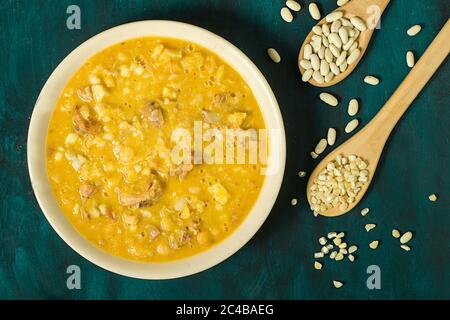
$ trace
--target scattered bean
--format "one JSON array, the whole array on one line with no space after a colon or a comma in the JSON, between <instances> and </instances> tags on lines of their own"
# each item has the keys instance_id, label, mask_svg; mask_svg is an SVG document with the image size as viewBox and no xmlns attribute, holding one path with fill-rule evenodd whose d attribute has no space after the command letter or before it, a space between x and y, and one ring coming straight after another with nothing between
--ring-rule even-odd
<instances>
[{"instance_id":1,"label":"scattered bean","mask_svg":"<svg viewBox=\"0 0 450 320\"><path fill-rule=\"evenodd\" d=\"M279 54L276 49L272 48L268 48L270 49L267 49L267 53L271 60L276 63L280 63L281 62L281 58Z\"/></svg>"}]
</instances>

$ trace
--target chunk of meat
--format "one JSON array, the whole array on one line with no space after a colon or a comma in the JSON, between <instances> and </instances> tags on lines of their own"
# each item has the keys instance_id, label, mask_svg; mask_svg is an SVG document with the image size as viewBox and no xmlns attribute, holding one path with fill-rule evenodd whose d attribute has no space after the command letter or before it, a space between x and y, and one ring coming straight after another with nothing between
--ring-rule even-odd
<instances>
[{"instance_id":1,"label":"chunk of meat","mask_svg":"<svg viewBox=\"0 0 450 320\"><path fill-rule=\"evenodd\" d=\"M187 231L183 230L182 230L179 237L180 237L180 243L183 245L187 244L191 239L192 237Z\"/></svg>"},{"instance_id":2,"label":"chunk of meat","mask_svg":"<svg viewBox=\"0 0 450 320\"><path fill-rule=\"evenodd\" d=\"M105 216L114 221L115 219L116 221L116 215L112 208L104 204L102 204L98 206L99 209L101 214L104 216Z\"/></svg>"},{"instance_id":3,"label":"chunk of meat","mask_svg":"<svg viewBox=\"0 0 450 320\"><path fill-rule=\"evenodd\" d=\"M101 132L102 131L102 127L100 123L99 123L93 119L85 119L82 114L79 106L76 106L72 117L72 120L74 128L79 134L86 134L95 135Z\"/></svg>"},{"instance_id":4,"label":"chunk of meat","mask_svg":"<svg viewBox=\"0 0 450 320\"><path fill-rule=\"evenodd\" d=\"M156 238L160 235L160 231L156 226L152 225L150 225L148 229L148 237L152 240Z\"/></svg>"},{"instance_id":5,"label":"chunk of meat","mask_svg":"<svg viewBox=\"0 0 450 320\"><path fill-rule=\"evenodd\" d=\"M77 94L79 98L83 101L88 103L92 102L92 95L91 88L89 87L85 87L83 88L78 88L77 90Z\"/></svg>"},{"instance_id":6,"label":"chunk of meat","mask_svg":"<svg viewBox=\"0 0 450 320\"><path fill-rule=\"evenodd\" d=\"M189 243L192 238L192 237L187 231L183 230L173 233L168 236L168 241L169 247L173 249L174 250L176 250Z\"/></svg>"},{"instance_id":7,"label":"chunk of meat","mask_svg":"<svg viewBox=\"0 0 450 320\"><path fill-rule=\"evenodd\" d=\"M87 182L84 182L80 185L79 190L81 197L86 198L91 198L97 191L97 189L95 185L91 183Z\"/></svg>"},{"instance_id":8,"label":"chunk of meat","mask_svg":"<svg viewBox=\"0 0 450 320\"><path fill-rule=\"evenodd\" d=\"M184 163L170 169L170 175L172 176L176 176L181 180L183 180L190 171L192 171L193 167L194 167L193 164L184 164Z\"/></svg>"},{"instance_id":9,"label":"chunk of meat","mask_svg":"<svg viewBox=\"0 0 450 320\"><path fill-rule=\"evenodd\" d=\"M147 206L151 206L159 200L163 193L162 185L157 178L153 176L149 180L145 187L138 192L125 192L119 191L118 197L119 203L123 206L136 207L138 208Z\"/></svg>"},{"instance_id":10,"label":"chunk of meat","mask_svg":"<svg viewBox=\"0 0 450 320\"><path fill-rule=\"evenodd\" d=\"M152 102L147 104L142 108L141 113L143 118L148 120L153 127L156 128L161 128L164 124L164 119L161 107L159 105L157 102Z\"/></svg>"}]
</instances>

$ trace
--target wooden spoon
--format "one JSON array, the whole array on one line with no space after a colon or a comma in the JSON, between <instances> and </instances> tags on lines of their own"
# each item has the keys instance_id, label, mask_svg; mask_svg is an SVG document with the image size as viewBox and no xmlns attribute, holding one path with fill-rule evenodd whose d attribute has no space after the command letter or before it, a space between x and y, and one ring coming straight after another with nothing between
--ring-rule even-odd
<instances>
[{"instance_id":1,"label":"wooden spoon","mask_svg":"<svg viewBox=\"0 0 450 320\"><path fill-rule=\"evenodd\" d=\"M323 159L318 165L312 173L307 184L307 198L311 205L311 186L321 170L325 168L327 164L341 154L347 156L352 154L360 156L368 162L369 180L362 188L356 197L354 201L344 212L335 207L319 214L326 216L337 216L342 215L350 211L360 202L367 190L375 173L377 166L385 144L393 129L402 116L430 79L441 64L446 58L450 51L450 18L443 28L428 48L422 57L404 80L399 87L381 110L377 114L370 123L345 143L338 147Z\"/></svg>"},{"instance_id":2,"label":"wooden spoon","mask_svg":"<svg viewBox=\"0 0 450 320\"><path fill-rule=\"evenodd\" d=\"M364 55L372 37L374 31L382 14L391 0L353 0L347 4L334 10L337 11L342 11L345 17L349 19L354 16L357 16L366 21L368 28L359 35L358 40L359 45L358 48L362 51L358 59L348 67L345 71L334 77L332 81L320 84L312 78L308 81L311 84L318 87L327 87L335 85L345 79L355 68ZM314 32L311 31L306 38L300 50L298 61L299 62L303 59L305 46L310 43L313 36L314 36ZM327 22L325 17L316 25L320 26ZM302 68L299 63L299 68L302 75L306 70Z\"/></svg>"}]
</instances>

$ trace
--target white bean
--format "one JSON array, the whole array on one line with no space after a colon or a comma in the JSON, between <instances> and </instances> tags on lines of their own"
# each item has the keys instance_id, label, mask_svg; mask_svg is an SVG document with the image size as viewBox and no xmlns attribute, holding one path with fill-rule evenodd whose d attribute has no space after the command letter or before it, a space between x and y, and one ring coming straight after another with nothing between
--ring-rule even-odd
<instances>
[{"instance_id":1,"label":"white bean","mask_svg":"<svg viewBox=\"0 0 450 320\"><path fill-rule=\"evenodd\" d=\"M347 41L343 46L343 48L345 51L349 51L349 50L353 44L354 44L355 40L354 38L352 38L348 39L348 43Z\"/></svg>"},{"instance_id":2,"label":"white bean","mask_svg":"<svg viewBox=\"0 0 450 320\"><path fill-rule=\"evenodd\" d=\"M322 25L322 31L324 35L328 37L330 33L330 29L329 25L325 23L325 24Z\"/></svg>"},{"instance_id":3,"label":"white bean","mask_svg":"<svg viewBox=\"0 0 450 320\"><path fill-rule=\"evenodd\" d=\"M420 32L422 28L420 25L415 25L413 26L407 30L407 34L410 36L415 36L420 33Z\"/></svg>"},{"instance_id":4,"label":"white bean","mask_svg":"<svg viewBox=\"0 0 450 320\"><path fill-rule=\"evenodd\" d=\"M330 68L332 73L337 76L338 75L341 73L339 69L334 62L331 62L330 64Z\"/></svg>"},{"instance_id":5,"label":"white bean","mask_svg":"<svg viewBox=\"0 0 450 320\"><path fill-rule=\"evenodd\" d=\"M338 34L333 32L333 33L330 34L328 38L329 42L333 44L338 48L341 49L343 44L341 39Z\"/></svg>"},{"instance_id":6,"label":"white bean","mask_svg":"<svg viewBox=\"0 0 450 320\"><path fill-rule=\"evenodd\" d=\"M367 76L364 78L364 82L371 85L375 86L379 84L379 79L373 76Z\"/></svg>"},{"instance_id":7,"label":"white bean","mask_svg":"<svg viewBox=\"0 0 450 320\"><path fill-rule=\"evenodd\" d=\"M354 50L358 48L358 44L359 45L357 41L355 39L355 41L348 51L348 52L352 53Z\"/></svg>"},{"instance_id":8,"label":"white bean","mask_svg":"<svg viewBox=\"0 0 450 320\"><path fill-rule=\"evenodd\" d=\"M349 27L353 28L353 26L351 22L346 18L342 18L340 19L343 26L345 27Z\"/></svg>"},{"instance_id":9,"label":"white bean","mask_svg":"<svg viewBox=\"0 0 450 320\"><path fill-rule=\"evenodd\" d=\"M348 108L348 113L350 116L354 116L358 113L359 109L359 104L357 99L354 99L350 100Z\"/></svg>"},{"instance_id":10,"label":"white bean","mask_svg":"<svg viewBox=\"0 0 450 320\"><path fill-rule=\"evenodd\" d=\"M349 65L355 62L359 58L361 51L358 49L356 49L352 51L350 55L347 59L347 64Z\"/></svg>"},{"instance_id":11,"label":"white bean","mask_svg":"<svg viewBox=\"0 0 450 320\"><path fill-rule=\"evenodd\" d=\"M341 27L338 32L339 36L341 39L343 43L344 44L348 43L349 39L349 37L347 29L345 27Z\"/></svg>"},{"instance_id":12,"label":"white bean","mask_svg":"<svg viewBox=\"0 0 450 320\"><path fill-rule=\"evenodd\" d=\"M328 75L330 71L329 65L325 60L321 60L320 71L321 75L325 76L324 77Z\"/></svg>"},{"instance_id":13,"label":"white bean","mask_svg":"<svg viewBox=\"0 0 450 320\"><path fill-rule=\"evenodd\" d=\"M345 130L346 133L350 133L355 130L358 126L359 125L359 121L358 119L354 119L352 120L346 125Z\"/></svg>"},{"instance_id":14,"label":"white bean","mask_svg":"<svg viewBox=\"0 0 450 320\"><path fill-rule=\"evenodd\" d=\"M310 61L306 60L301 60L300 63L299 63L302 68L306 70L311 69L312 69L312 65Z\"/></svg>"},{"instance_id":15,"label":"white bean","mask_svg":"<svg viewBox=\"0 0 450 320\"><path fill-rule=\"evenodd\" d=\"M315 35L312 39L313 39L313 43L312 44L314 51L315 52L317 53L320 49L322 46L322 38L319 36Z\"/></svg>"},{"instance_id":16,"label":"white bean","mask_svg":"<svg viewBox=\"0 0 450 320\"><path fill-rule=\"evenodd\" d=\"M329 46L329 42L327 37L323 35L322 36L322 43L327 49Z\"/></svg>"},{"instance_id":17,"label":"white bean","mask_svg":"<svg viewBox=\"0 0 450 320\"><path fill-rule=\"evenodd\" d=\"M328 63L332 63L333 61L333 55L329 48L326 48L325 53L325 58Z\"/></svg>"},{"instance_id":18,"label":"white bean","mask_svg":"<svg viewBox=\"0 0 450 320\"><path fill-rule=\"evenodd\" d=\"M315 71L316 71L320 69L320 62L319 58L316 54L312 54L311 57L311 63L314 70Z\"/></svg>"},{"instance_id":19,"label":"white bean","mask_svg":"<svg viewBox=\"0 0 450 320\"><path fill-rule=\"evenodd\" d=\"M286 2L286 6L290 9L296 12L300 11L301 10L301 6L297 1L291 0L287 0Z\"/></svg>"},{"instance_id":20,"label":"white bean","mask_svg":"<svg viewBox=\"0 0 450 320\"><path fill-rule=\"evenodd\" d=\"M367 26L365 22L360 18L356 16L355 16L350 19L350 20L354 27L360 31L363 31L367 30Z\"/></svg>"},{"instance_id":21,"label":"white bean","mask_svg":"<svg viewBox=\"0 0 450 320\"><path fill-rule=\"evenodd\" d=\"M291 12L287 7L283 7L280 12L281 16L284 21L289 23L293 21L293 16Z\"/></svg>"},{"instance_id":22,"label":"white bean","mask_svg":"<svg viewBox=\"0 0 450 320\"><path fill-rule=\"evenodd\" d=\"M317 35L321 35L323 34L322 29L322 28L318 26L314 26L312 29L313 32Z\"/></svg>"},{"instance_id":23,"label":"white bean","mask_svg":"<svg viewBox=\"0 0 450 320\"><path fill-rule=\"evenodd\" d=\"M311 78L313 74L314 70L313 69L309 69L307 70L303 73L302 80L304 82L308 82Z\"/></svg>"},{"instance_id":24,"label":"white bean","mask_svg":"<svg viewBox=\"0 0 450 320\"><path fill-rule=\"evenodd\" d=\"M304 52L304 59L309 60L311 59L311 56L313 52L313 49L311 45L310 44L306 44L308 45L305 45Z\"/></svg>"},{"instance_id":25,"label":"white bean","mask_svg":"<svg viewBox=\"0 0 450 320\"><path fill-rule=\"evenodd\" d=\"M325 139L321 139L316 146L314 152L319 155L322 153L323 153L327 146L327 140ZM325 246L324 248L326 248Z\"/></svg>"},{"instance_id":26,"label":"white bean","mask_svg":"<svg viewBox=\"0 0 450 320\"><path fill-rule=\"evenodd\" d=\"M276 63L280 63L281 59L281 58L278 52L273 48L269 48L268 50L267 48L267 53L269 57L270 57L272 61Z\"/></svg>"},{"instance_id":27,"label":"white bean","mask_svg":"<svg viewBox=\"0 0 450 320\"><path fill-rule=\"evenodd\" d=\"M341 73L346 71L348 67L347 61L346 63L345 61L340 67L339 65L339 70L340 68Z\"/></svg>"},{"instance_id":28,"label":"white bean","mask_svg":"<svg viewBox=\"0 0 450 320\"><path fill-rule=\"evenodd\" d=\"M318 55L321 60L325 59L325 49L326 49L323 45L319 50L317 54L318 54Z\"/></svg>"},{"instance_id":29,"label":"white bean","mask_svg":"<svg viewBox=\"0 0 450 320\"><path fill-rule=\"evenodd\" d=\"M335 21L338 20L343 17L343 12L341 11L334 11L326 16L326 21L330 23Z\"/></svg>"},{"instance_id":30,"label":"white bean","mask_svg":"<svg viewBox=\"0 0 450 320\"><path fill-rule=\"evenodd\" d=\"M325 76L325 82L327 82L327 83L333 80L334 78L334 74L331 72L329 72L328 75Z\"/></svg>"},{"instance_id":31,"label":"white bean","mask_svg":"<svg viewBox=\"0 0 450 320\"><path fill-rule=\"evenodd\" d=\"M340 55L340 51L335 45L331 44L330 44L329 48L330 50L334 56L334 57L338 58Z\"/></svg>"},{"instance_id":32,"label":"white bean","mask_svg":"<svg viewBox=\"0 0 450 320\"><path fill-rule=\"evenodd\" d=\"M348 3L350 1L348 0L337 0L337 4L338 6L342 6Z\"/></svg>"},{"instance_id":33,"label":"white bean","mask_svg":"<svg viewBox=\"0 0 450 320\"><path fill-rule=\"evenodd\" d=\"M345 62L347 57L347 53L346 51L342 51L340 55L336 61L336 65L339 66L340 66Z\"/></svg>"},{"instance_id":34,"label":"white bean","mask_svg":"<svg viewBox=\"0 0 450 320\"><path fill-rule=\"evenodd\" d=\"M406 59L408 67L413 68L415 64L415 60L414 53L412 51L408 51L406 55Z\"/></svg>"},{"instance_id":35,"label":"white bean","mask_svg":"<svg viewBox=\"0 0 450 320\"><path fill-rule=\"evenodd\" d=\"M328 130L327 137L327 141L330 146L333 146L335 144L336 140L336 129L332 128L329 128Z\"/></svg>"},{"instance_id":36,"label":"white bean","mask_svg":"<svg viewBox=\"0 0 450 320\"><path fill-rule=\"evenodd\" d=\"M319 97L320 97L321 100L331 106L335 106L334 107L338 105L338 99L334 96L328 93L321 93Z\"/></svg>"},{"instance_id":37,"label":"white bean","mask_svg":"<svg viewBox=\"0 0 450 320\"><path fill-rule=\"evenodd\" d=\"M342 25L341 21L339 20L335 21L331 24L331 32L333 32L337 33L339 29Z\"/></svg>"},{"instance_id":38,"label":"white bean","mask_svg":"<svg viewBox=\"0 0 450 320\"><path fill-rule=\"evenodd\" d=\"M314 3L310 3L309 7L309 11L312 18L316 20L320 20L321 16L321 15L320 11L316 3L312 2Z\"/></svg>"},{"instance_id":39,"label":"white bean","mask_svg":"<svg viewBox=\"0 0 450 320\"><path fill-rule=\"evenodd\" d=\"M313 78L317 83L322 84L324 83L324 78L321 74L320 71L316 70L313 74Z\"/></svg>"}]
</instances>

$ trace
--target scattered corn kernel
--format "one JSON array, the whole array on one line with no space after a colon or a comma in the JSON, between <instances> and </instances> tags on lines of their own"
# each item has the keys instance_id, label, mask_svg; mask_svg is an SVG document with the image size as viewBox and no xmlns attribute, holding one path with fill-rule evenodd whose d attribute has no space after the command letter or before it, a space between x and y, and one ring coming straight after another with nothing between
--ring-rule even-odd
<instances>
[{"instance_id":1,"label":"scattered corn kernel","mask_svg":"<svg viewBox=\"0 0 450 320\"><path fill-rule=\"evenodd\" d=\"M370 209L369 208L365 208L361 210L361 215L364 216L365 216L369 213Z\"/></svg>"},{"instance_id":2,"label":"scattered corn kernel","mask_svg":"<svg viewBox=\"0 0 450 320\"><path fill-rule=\"evenodd\" d=\"M377 240L373 241L369 244L369 246L372 250L373 249L377 249L379 245L379 241Z\"/></svg>"},{"instance_id":3,"label":"scattered corn kernel","mask_svg":"<svg viewBox=\"0 0 450 320\"><path fill-rule=\"evenodd\" d=\"M399 230L395 229L393 229L392 232L392 236L395 238L400 238L400 234Z\"/></svg>"},{"instance_id":4,"label":"scattered corn kernel","mask_svg":"<svg viewBox=\"0 0 450 320\"><path fill-rule=\"evenodd\" d=\"M358 249L356 245L351 245L353 246L350 246L348 250L350 254L351 254L357 251L357 249Z\"/></svg>"},{"instance_id":5,"label":"scattered corn kernel","mask_svg":"<svg viewBox=\"0 0 450 320\"><path fill-rule=\"evenodd\" d=\"M304 171L300 171L298 174L298 176L302 178L306 176L306 172Z\"/></svg>"},{"instance_id":6,"label":"scattered corn kernel","mask_svg":"<svg viewBox=\"0 0 450 320\"><path fill-rule=\"evenodd\" d=\"M317 252L314 254L314 258L318 259L319 258L323 258L324 257L324 253L322 252Z\"/></svg>"},{"instance_id":7,"label":"scattered corn kernel","mask_svg":"<svg viewBox=\"0 0 450 320\"><path fill-rule=\"evenodd\" d=\"M407 251L410 251L412 249L407 245L402 245L400 246L403 250Z\"/></svg>"}]
</instances>

